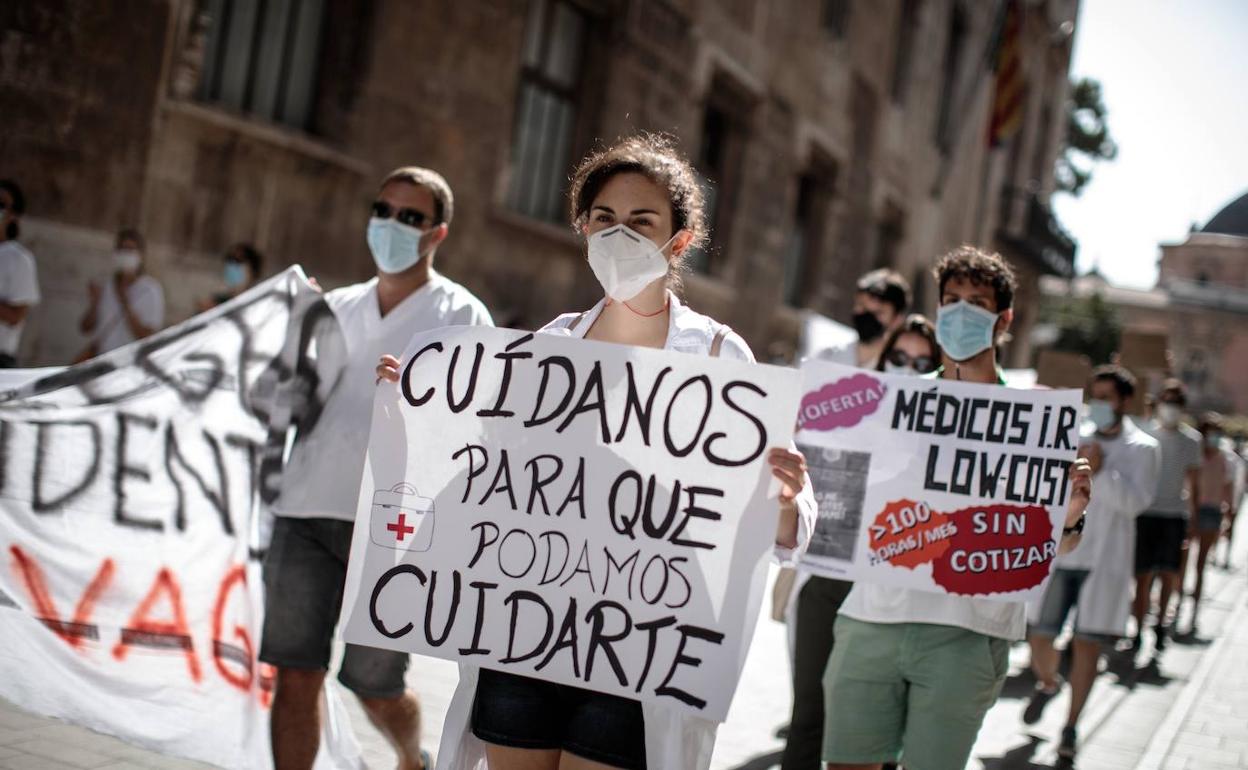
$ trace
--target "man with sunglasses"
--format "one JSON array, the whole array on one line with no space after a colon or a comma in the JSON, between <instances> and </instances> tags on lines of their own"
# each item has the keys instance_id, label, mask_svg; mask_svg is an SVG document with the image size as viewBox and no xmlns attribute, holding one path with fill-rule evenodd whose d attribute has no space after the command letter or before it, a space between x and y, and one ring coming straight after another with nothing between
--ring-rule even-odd
<instances>
[{"instance_id":1,"label":"man with sunglasses","mask_svg":"<svg viewBox=\"0 0 1248 770\"><path fill-rule=\"evenodd\" d=\"M339 615L365 452L367 447L375 380L374 365L383 353L404 349L414 333L449 325L493 325L488 309L469 291L433 270L435 252L447 236L453 212L452 192L442 176L425 168L403 167L386 176L371 207L366 239L378 272L371 280L329 292L324 298L337 321L337 333L317 341L316 369L325 397L318 415L303 415L274 509L277 517L265 563L266 615L259 659L277 667L276 688L271 715L271 738L276 768L311 768L319 746L321 693L330 658L333 630ZM337 678L358 696L368 716L397 752L401 770L426 768L429 756L420 749L420 711L417 699L404 684L408 654L347 644Z\"/></svg>"},{"instance_id":2,"label":"man with sunglasses","mask_svg":"<svg viewBox=\"0 0 1248 770\"><path fill-rule=\"evenodd\" d=\"M25 198L20 188L13 180L0 180L0 368L11 368L17 366L17 355L25 319L31 307L38 304L40 297L35 261L33 255L17 241L19 234L19 220L25 209Z\"/></svg>"}]
</instances>

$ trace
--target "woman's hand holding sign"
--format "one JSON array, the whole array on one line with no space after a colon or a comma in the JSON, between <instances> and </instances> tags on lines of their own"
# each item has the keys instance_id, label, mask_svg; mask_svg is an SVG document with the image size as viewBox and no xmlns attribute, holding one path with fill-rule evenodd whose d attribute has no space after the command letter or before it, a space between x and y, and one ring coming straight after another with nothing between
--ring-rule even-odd
<instances>
[{"instance_id":1,"label":"woman's hand holding sign","mask_svg":"<svg viewBox=\"0 0 1248 770\"><path fill-rule=\"evenodd\" d=\"M773 448L768 455L768 461L771 466L773 476L781 482L781 488L779 493L780 513L775 542L781 547L790 548L796 546L798 538L798 516L796 499L806 486L807 480L807 468L804 455L797 450L782 448Z\"/></svg>"}]
</instances>

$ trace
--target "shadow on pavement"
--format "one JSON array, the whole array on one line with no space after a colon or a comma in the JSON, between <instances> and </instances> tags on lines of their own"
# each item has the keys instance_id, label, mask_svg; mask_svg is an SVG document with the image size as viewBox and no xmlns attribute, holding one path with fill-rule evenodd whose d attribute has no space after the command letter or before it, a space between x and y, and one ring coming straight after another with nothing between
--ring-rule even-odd
<instances>
[{"instance_id":1,"label":"shadow on pavement","mask_svg":"<svg viewBox=\"0 0 1248 770\"><path fill-rule=\"evenodd\" d=\"M1155 655L1149 659L1141 666L1137 666L1130 652L1112 653L1108 658L1105 673L1111 675L1113 681L1129 690L1133 690L1140 685L1163 687L1171 682L1173 678L1163 673L1160 668L1160 655Z\"/></svg>"},{"instance_id":2,"label":"shadow on pavement","mask_svg":"<svg viewBox=\"0 0 1248 770\"><path fill-rule=\"evenodd\" d=\"M1028 743L1009 750L1004 754L998 757L979 757L978 759L982 762L984 770L1052 770L1053 766L1036 764L1032 759L1043 740L1036 736L1032 735L1028 737Z\"/></svg>"},{"instance_id":3,"label":"shadow on pavement","mask_svg":"<svg viewBox=\"0 0 1248 770\"><path fill-rule=\"evenodd\" d=\"M1173 637L1174 643L1179 645L1186 646L1207 647L1213 643L1213 638L1204 637L1189 632L1181 635L1177 635Z\"/></svg>"},{"instance_id":4,"label":"shadow on pavement","mask_svg":"<svg viewBox=\"0 0 1248 770\"><path fill-rule=\"evenodd\" d=\"M757 756L750 759L744 763L733 767L729 770L769 770L772 768L779 767L782 759L782 751L776 751L770 753Z\"/></svg>"},{"instance_id":5,"label":"shadow on pavement","mask_svg":"<svg viewBox=\"0 0 1248 770\"><path fill-rule=\"evenodd\" d=\"M1029 698L1036 687L1036 679L1029 666L1008 676L1003 685L998 700L1016 700Z\"/></svg>"}]
</instances>

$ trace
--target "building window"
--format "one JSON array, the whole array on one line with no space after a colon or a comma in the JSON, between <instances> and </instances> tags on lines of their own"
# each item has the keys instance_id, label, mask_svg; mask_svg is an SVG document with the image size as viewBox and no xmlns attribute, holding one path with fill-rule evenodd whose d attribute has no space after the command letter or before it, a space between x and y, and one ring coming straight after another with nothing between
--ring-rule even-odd
<instances>
[{"instance_id":1,"label":"building window","mask_svg":"<svg viewBox=\"0 0 1248 770\"><path fill-rule=\"evenodd\" d=\"M960 7L955 7L951 14L942 67L943 71L939 110L935 135L937 145L942 152L948 154L953 143L953 120L958 79L963 53L966 46L967 24L964 13Z\"/></svg>"},{"instance_id":2,"label":"building window","mask_svg":"<svg viewBox=\"0 0 1248 770\"><path fill-rule=\"evenodd\" d=\"M876 268L892 268L896 267L899 248L904 236L904 216L896 207L890 206L888 212L880 221L877 227L874 264Z\"/></svg>"},{"instance_id":3,"label":"building window","mask_svg":"<svg viewBox=\"0 0 1248 770\"><path fill-rule=\"evenodd\" d=\"M740 161L746 135L744 118L733 107L745 103L745 97L717 77L713 82L703 117L701 146L695 166L703 189L706 220L716 244L716 253L722 255L728 235L740 167ZM717 268L708 249L698 248L689 250L687 264L693 271L710 274Z\"/></svg>"},{"instance_id":4,"label":"building window","mask_svg":"<svg viewBox=\"0 0 1248 770\"><path fill-rule=\"evenodd\" d=\"M202 8L208 31L203 76L200 83L199 98L249 115L301 129L309 128L314 101L325 4L324 0L205 0Z\"/></svg>"},{"instance_id":5,"label":"building window","mask_svg":"<svg viewBox=\"0 0 1248 770\"><path fill-rule=\"evenodd\" d=\"M799 178L792 227L784 250L782 283L784 302L795 307L801 307L809 302L814 275L814 269L818 264L823 242L823 226L827 219L827 210L832 197L834 174L830 167L819 165L804 173Z\"/></svg>"},{"instance_id":6,"label":"building window","mask_svg":"<svg viewBox=\"0 0 1248 770\"><path fill-rule=\"evenodd\" d=\"M913 50L919 25L919 0L902 0L897 26L894 58L890 92L893 103L904 104L909 83Z\"/></svg>"},{"instance_id":7,"label":"building window","mask_svg":"<svg viewBox=\"0 0 1248 770\"><path fill-rule=\"evenodd\" d=\"M532 0L526 26L512 146L512 163L508 200L509 207L521 213L541 220L556 221L561 219L563 198L576 135L583 58L589 20L579 8L566 0Z\"/></svg>"},{"instance_id":8,"label":"building window","mask_svg":"<svg viewBox=\"0 0 1248 770\"><path fill-rule=\"evenodd\" d=\"M821 14L821 25L826 34L835 39L843 38L847 32L850 12L850 0L823 0Z\"/></svg>"}]
</instances>

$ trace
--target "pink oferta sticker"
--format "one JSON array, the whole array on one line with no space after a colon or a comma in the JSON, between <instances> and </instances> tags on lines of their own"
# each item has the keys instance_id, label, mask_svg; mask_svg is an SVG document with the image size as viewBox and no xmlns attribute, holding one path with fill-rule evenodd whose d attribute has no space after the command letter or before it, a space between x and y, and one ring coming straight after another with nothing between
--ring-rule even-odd
<instances>
[{"instance_id":1,"label":"pink oferta sticker","mask_svg":"<svg viewBox=\"0 0 1248 770\"><path fill-rule=\"evenodd\" d=\"M803 397L799 414L799 428L824 431L855 426L878 409L885 393L885 384L866 374L856 374L828 384Z\"/></svg>"}]
</instances>

